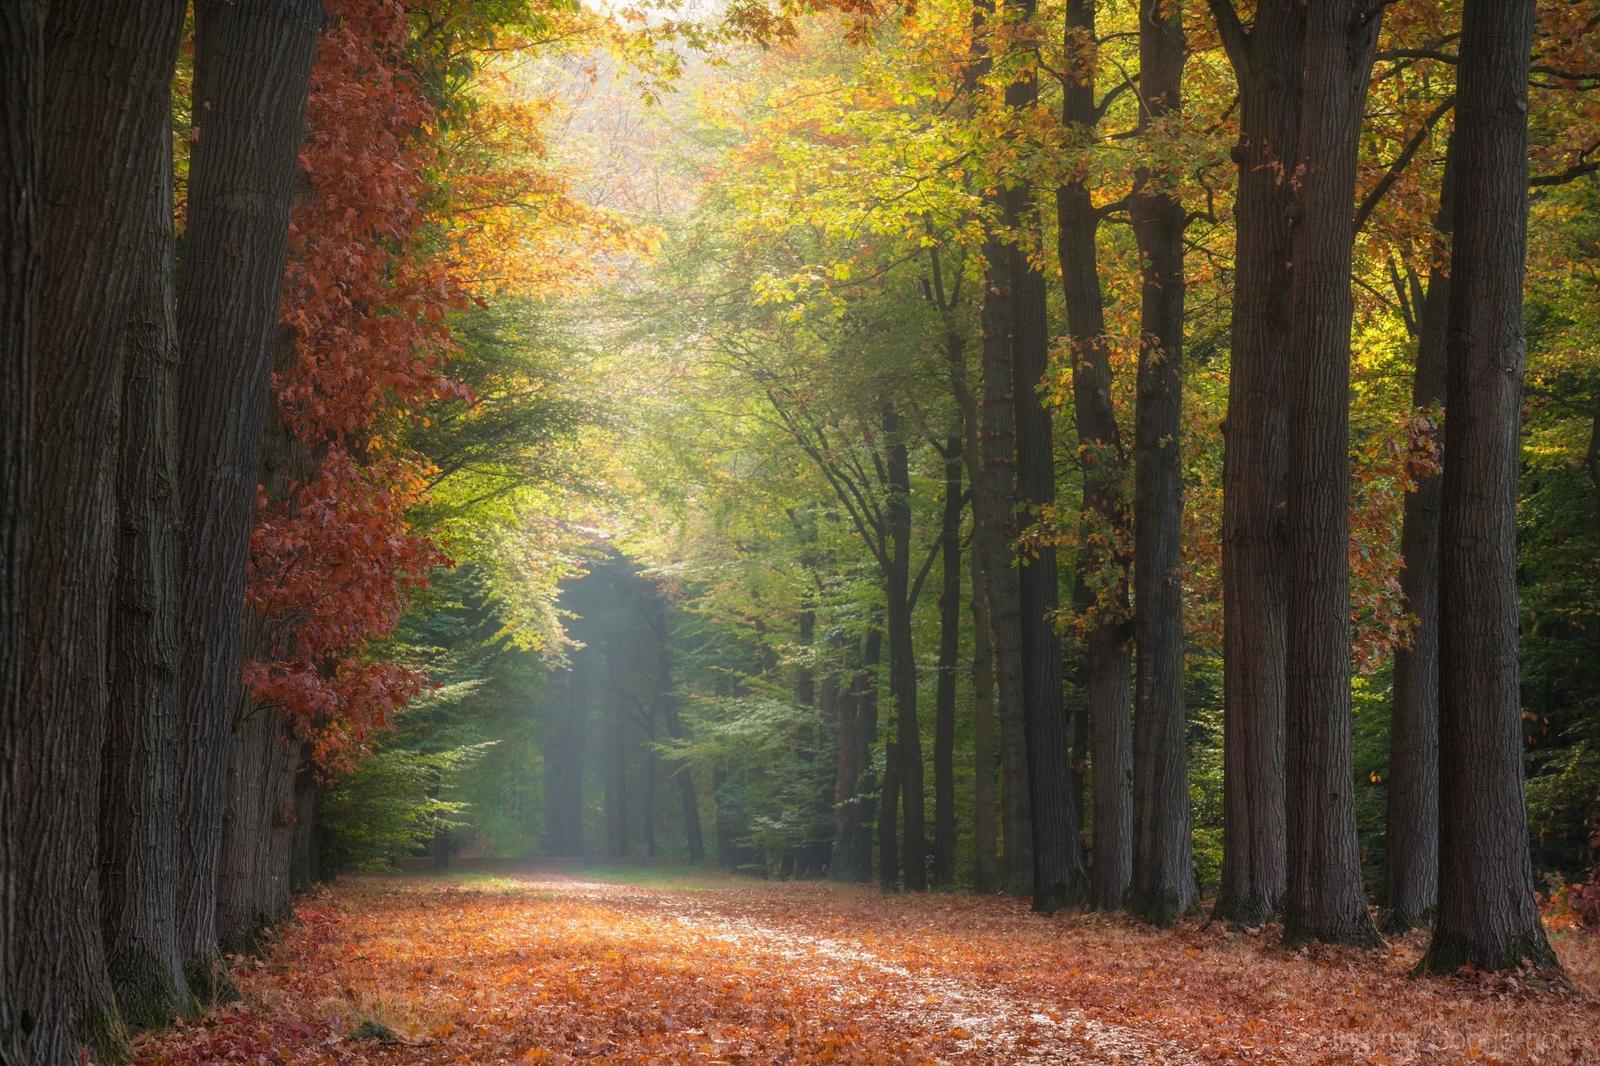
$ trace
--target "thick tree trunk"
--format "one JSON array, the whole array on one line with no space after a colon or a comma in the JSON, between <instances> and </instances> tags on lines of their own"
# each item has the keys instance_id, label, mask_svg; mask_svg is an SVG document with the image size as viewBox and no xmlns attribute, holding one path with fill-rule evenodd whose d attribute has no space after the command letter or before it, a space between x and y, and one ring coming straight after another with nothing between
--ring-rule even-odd
<instances>
[{"instance_id":1,"label":"thick tree trunk","mask_svg":"<svg viewBox=\"0 0 1600 1066\"><path fill-rule=\"evenodd\" d=\"M10 711L3 735L11 790L5 798L6 884L13 925L7 939L8 971L0 977L0 1014L16 1025L16 1061L46 1066L77 1061L84 1046L101 1062L122 1061L129 1052L107 971L97 864L102 743L106 734L108 627L113 611L117 540L116 483L125 340L136 273L149 267L149 184L159 176L168 124L156 104L172 74L183 7L168 0L62 0L49 6L43 67L28 63L29 46L18 40L21 77L39 77L16 102L36 119L39 153L36 189L10 168L29 168L27 135L16 129L18 156L6 153L7 182L7 226L22 223L21 244L3 251L22 290L7 294L9 330L33 325L30 426L4 430L18 446L26 433L30 472L23 504L11 513L28 524L20 533L29 548L19 588L24 600L21 707ZM30 286L34 265L26 209L37 209L38 288ZM6 15L39 19L41 8ZM25 468L7 455L9 477ZM3 358L23 360L26 344ZM35 193L27 206L15 194Z\"/></svg>"},{"instance_id":2,"label":"thick tree trunk","mask_svg":"<svg viewBox=\"0 0 1600 1066\"><path fill-rule=\"evenodd\" d=\"M178 535L177 473L175 463L176 410L173 383L177 351L173 282L174 229L170 147L165 140L160 165L128 194L144 202L142 263L137 271L126 339L120 463L117 473L118 526L116 591L108 652L109 710L101 790L101 886L107 961L119 1007L129 1027L136 1030L162 1026L190 1005L178 936L176 883L172 875L178 859L177 805L181 723L177 694L176 542ZM151 95L146 128L154 128L170 114L170 90L164 85Z\"/></svg>"},{"instance_id":3,"label":"thick tree trunk","mask_svg":"<svg viewBox=\"0 0 1600 1066\"><path fill-rule=\"evenodd\" d=\"M1122 906L1132 872L1132 742L1129 709L1130 667L1128 612L1127 504L1122 487L1127 463L1111 395L1112 381L1097 260L1098 215L1086 183L1073 181L1057 189L1058 251L1065 293L1079 458L1084 472L1078 567L1091 578L1076 587L1107 591L1075 606L1090 617L1083 649L1086 704L1094 745L1092 793L1094 812L1091 899L1095 906L1111 910ZM1063 85L1062 119L1071 140L1092 139L1098 115L1092 75L1092 63L1084 56ZM1067 52L1070 57L1095 39L1095 0L1069 0L1065 23Z\"/></svg>"},{"instance_id":4,"label":"thick tree trunk","mask_svg":"<svg viewBox=\"0 0 1600 1066\"><path fill-rule=\"evenodd\" d=\"M188 216L179 309L181 342L179 458L184 524L180 591L182 598L180 695L185 721L179 876L180 922L193 985L204 990L217 972L216 890L226 792L229 728L240 701L245 568L261 458L271 340L277 324L290 209L310 70L322 16L321 0L198 0L195 20L194 143L188 188Z\"/></svg>"},{"instance_id":5,"label":"thick tree trunk","mask_svg":"<svg viewBox=\"0 0 1600 1066\"><path fill-rule=\"evenodd\" d=\"M1284 937L1371 944L1377 937L1363 895L1354 804L1350 690L1348 402L1352 314L1351 273L1356 166L1365 101L1379 19L1363 0L1331 1L1308 8L1298 181L1293 208L1293 322L1287 384L1288 397L1286 723L1288 866Z\"/></svg>"},{"instance_id":6,"label":"thick tree trunk","mask_svg":"<svg viewBox=\"0 0 1600 1066\"><path fill-rule=\"evenodd\" d=\"M23 0L0 8L0 54L7 57L0 74L0 161L0 340L0 1062L19 1062L22 1054L16 1020L13 913L18 894L20 826L14 821L18 806L14 760L22 745L24 654L22 591L26 550L24 513L29 476L30 403L35 371L34 336L40 292L39 207L41 157L40 126L44 61L44 3L40 0Z\"/></svg>"},{"instance_id":7,"label":"thick tree trunk","mask_svg":"<svg viewBox=\"0 0 1600 1066\"><path fill-rule=\"evenodd\" d=\"M1527 89L1534 12L1532 0L1496 3L1472 0L1465 3L1453 148L1456 179L1448 337L1445 451L1443 465L1440 575L1440 753L1441 801L1438 913L1424 970L1447 973L1469 963L1481 970L1557 967L1534 900L1523 785L1521 706L1519 695L1516 517L1521 393L1525 347L1522 307L1528 202Z\"/></svg>"},{"instance_id":8,"label":"thick tree trunk","mask_svg":"<svg viewBox=\"0 0 1600 1066\"><path fill-rule=\"evenodd\" d=\"M1240 86L1240 139L1232 154L1238 168L1231 358L1223 476L1224 721L1224 855L1216 917L1241 925L1261 925L1280 911L1286 884L1284 705L1285 603L1284 519L1286 439L1284 370L1291 318L1290 286L1293 274L1288 215L1299 135L1305 6L1276 0L1259 4L1247 40L1241 34L1230 0L1211 0Z\"/></svg>"},{"instance_id":9,"label":"thick tree trunk","mask_svg":"<svg viewBox=\"0 0 1600 1066\"><path fill-rule=\"evenodd\" d=\"M219 856L216 922L219 944L225 952L259 953L273 927L291 912L289 874L293 839L294 783L300 748L282 714L243 696L233 728L225 815Z\"/></svg>"},{"instance_id":10,"label":"thick tree trunk","mask_svg":"<svg viewBox=\"0 0 1600 1066\"><path fill-rule=\"evenodd\" d=\"M294 819L289 880L291 893L298 894L308 891L320 880L321 872L318 851L316 827L319 817L322 790L312 759L312 749L309 743L301 742L294 780Z\"/></svg>"},{"instance_id":11,"label":"thick tree trunk","mask_svg":"<svg viewBox=\"0 0 1600 1066\"><path fill-rule=\"evenodd\" d=\"M962 443L959 437L947 440L945 456L945 498L941 529L942 583L940 602L941 623L936 700L936 731L934 753L935 789L935 816L933 878L935 887L952 887L955 882L956 825L954 755L958 665L961 622L961 588L962 580L960 528L964 506L962 495Z\"/></svg>"},{"instance_id":12,"label":"thick tree trunk","mask_svg":"<svg viewBox=\"0 0 1600 1066\"><path fill-rule=\"evenodd\" d=\"M1033 862L1021 665L1019 579L1013 563L1015 530L1015 409L1012 380L1010 289L1010 252L1002 242L993 239L986 243L985 293L982 301L981 422L979 429L981 477L974 479L974 551L983 566L993 653L996 707L1000 725L1001 776L1002 874L1004 891L1023 896L1032 892Z\"/></svg>"},{"instance_id":13,"label":"thick tree trunk","mask_svg":"<svg viewBox=\"0 0 1600 1066\"><path fill-rule=\"evenodd\" d=\"M1080 903L1086 895L1087 885L1068 780L1067 725L1061 690L1061 645L1054 623L1059 600L1055 548L1047 544L1021 563L1019 578L1019 619L1023 700L1034 864L1033 909L1046 913ZM1016 451L1016 492L1018 503L1030 511L1029 521L1037 519L1039 509L1054 503L1055 487L1052 415L1038 395L1047 364L1049 342L1044 279L1020 247L1008 248ZM1031 190L1025 183L1007 188L1001 195L1005 225L1018 230L1037 225ZM1006 104L1026 114L1037 106L1037 80L1031 74L1005 87ZM1011 7L1025 20L1034 18L1034 0L1010 0Z\"/></svg>"},{"instance_id":14,"label":"thick tree trunk","mask_svg":"<svg viewBox=\"0 0 1600 1066\"><path fill-rule=\"evenodd\" d=\"M918 686L912 628L913 604L911 597L911 509L908 449L900 430L898 413L887 404L882 411L882 427L886 442L888 506L888 529L892 555L886 586L889 603L887 618L892 691L896 706L895 746L904 828L901 838L903 880L907 889L917 891L927 888L924 773L917 704ZM888 833L894 834L892 807L880 811L880 822L889 822Z\"/></svg>"},{"instance_id":15,"label":"thick tree trunk","mask_svg":"<svg viewBox=\"0 0 1600 1066\"><path fill-rule=\"evenodd\" d=\"M1181 419L1185 211L1170 185L1173 177L1143 169L1129 207L1141 258L1141 336L1135 429L1134 618L1137 665L1134 731L1135 819L1132 907L1153 923L1171 925L1195 903L1196 885L1191 849L1186 726L1183 701L1182 506ZM1180 10L1174 0L1140 0L1140 127L1145 136L1159 136L1154 127L1180 113L1185 49Z\"/></svg>"},{"instance_id":16,"label":"thick tree trunk","mask_svg":"<svg viewBox=\"0 0 1600 1066\"><path fill-rule=\"evenodd\" d=\"M1418 476L1415 491L1406 496L1403 518L1401 586L1407 610L1417 618L1411 645L1398 649L1394 666L1394 703L1391 719L1385 846L1385 931L1398 933L1430 920L1437 898L1439 790L1438 747L1438 598L1441 477L1435 473ZM1412 402L1417 409L1436 407L1444 400L1449 294L1451 154L1447 152L1444 184L1420 326Z\"/></svg>"}]
</instances>

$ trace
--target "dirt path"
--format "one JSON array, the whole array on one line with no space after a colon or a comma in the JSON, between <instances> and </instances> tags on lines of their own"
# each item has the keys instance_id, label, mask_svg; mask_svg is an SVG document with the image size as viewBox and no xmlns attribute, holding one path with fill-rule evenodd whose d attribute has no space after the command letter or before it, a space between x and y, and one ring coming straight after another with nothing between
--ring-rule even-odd
<instances>
[{"instance_id":1,"label":"dirt path","mask_svg":"<svg viewBox=\"0 0 1600 1066\"><path fill-rule=\"evenodd\" d=\"M703 946L708 939L727 945L750 964L784 974L794 988L805 988L828 1007L901 1034L920 1034L923 1044L949 1043L944 1060L1019 1063L1186 1063L1194 1060L1176 1048L1164 1047L1127 1027L1102 1022L1043 997L1025 995L922 968L912 970L852 937L823 936L805 932L804 912L786 917L753 917L729 897L649 891L593 881L560 879L536 884L545 889L615 907L622 913L645 908L680 931L673 937L686 945Z\"/></svg>"},{"instance_id":2,"label":"dirt path","mask_svg":"<svg viewBox=\"0 0 1600 1066\"><path fill-rule=\"evenodd\" d=\"M246 1000L187 1027L140 1041L141 1063L869 1063L1562 1062L1600 1062L1600 1000L1582 976L1579 995L1563 995L1509 982L1419 982L1405 975L1421 944L1415 937L1385 953L1285 954L1270 936L1236 936L1198 923L1175 931L1151 931L1123 919L1077 915L1040 919L1018 901L955 895L885 896L871 889L810 884L769 884L700 873L617 871L598 877L547 866L510 866L446 876L353 877L309 900L269 960L239 960L234 973ZM1587 975L1594 960L1558 938L1570 966Z\"/></svg>"}]
</instances>

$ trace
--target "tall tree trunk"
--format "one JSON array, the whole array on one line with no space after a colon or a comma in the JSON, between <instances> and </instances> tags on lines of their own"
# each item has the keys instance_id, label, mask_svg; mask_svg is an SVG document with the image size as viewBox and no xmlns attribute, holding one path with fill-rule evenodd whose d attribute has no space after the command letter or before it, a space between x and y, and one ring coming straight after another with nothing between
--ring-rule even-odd
<instances>
[{"instance_id":1,"label":"tall tree trunk","mask_svg":"<svg viewBox=\"0 0 1600 1066\"><path fill-rule=\"evenodd\" d=\"M37 111L28 106L29 86L18 103L36 115L40 155L35 199L40 257L32 349L31 419L26 433L30 476L19 515L28 552L20 588L24 600L22 706L3 734L12 790L6 798L6 886L13 910L0 1010L16 1027L16 1061L46 1066L77 1061L84 1046L102 1063L125 1060L129 1050L108 977L97 867L101 750L106 733L108 629L113 610L117 537L116 481L125 340L136 273L149 267L149 184L159 175L169 120L154 105L172 74L184 6L167 0L61 1L50 5ZM33 248L24 231L21 246L3 251L24 289L3 299L29 301ZM25 133L15 163L8 143L5 168L28 167ZM21 220L22 204L7 196L8 225ZM28 325L28 309L18 308L12 329ZM23 77L29 72L27 43L19 40Z\"/></svg>"},{"instance_id":2,"label":"tall tree trunk","mask_svg":"<svg viewBox=\"0 0 1600 1066\"><path fill-rule=\"evenodd\" d=\"M1068 783L1067 724L1062 700L1060 639L1053 625L1059 599L1055 547L1045 544L1019 567L1019 605L1022 681L1034 866L1033 909L1046 913L1083 901L1087 884ZM1008 248L1016 451L1016 492L1018 503L1030 511L1030 520L1055 500L1055 480L1052 419L1039 394L1047 362L1049 342L1044 279L1020 247ZM1031 189L1023 182L1002 191L1003 220L1009 229L1020 231L1038 226ZM1032 72L1005 87L1007 105L1024 117L1038 105L1037 77ZM1009 0L1009 7L1024 21L1034 18L1034 0Z\"/></svg>"},{"instance_id":3,"label":"tall tree trunk","mask_svg":"<svg viewBox=\"0 0 1600 1066\"><path fill-rule=\"evenodd\" d=\"M913 615L910 556L912 523L908 450L900 431L899 416L891 405L883 406L882 427L885 438L888 500L888 531L891 544L890 568L886 576L891 687L896 706L895 748L898 768L897 786L901 800L904 828L901 838L903 879L906 889L917 891L927 888L923 764L917 705L917 677L912 629ZM880 810L880 824L888 823L886 840L894 833L892 807Z\"/></svg>"},{"instance_id":4,"label":"tall tree trunk","mask_svg":"<svg viewBox=\"0 0 1600 1066\"><path fill-rule=\"evenodd\" d=\"M0 70L0 141L5 147L0 175L0 368L0 1061L21 1062L21 1039L16 1018L14 930L13 922L20 854L16 849L23 828L14 819L19 808L15 759L22 746L24 655L24 565L26 550L24 511L29 478L30 403L35 373L34 337L40 293L39 202L41 161L40 126L44 61L44 0L21 0L0 7L0 54L7 58Z\"/></svg>"},{"instance_id":5,"label":"tall tree trunk","mask_svg":"<svg viewBox=\"0 0 1600 1066\"><path fill-rule=\"evenodd\" d=\"M968 555L974 640L972 673L973 695L974 798L973 803L974 843L974 889L982 894L999 891L1003 884L997 838L997 784L996 709L992 644L985 583L986 576L975 556Z\"/></svg>"},{"instance_id":6,"label":"tall tree trunk","mask_svg":"<svg viewBox=\"0 0 1600 1066\"><path fill-rule=\"evenodd\" d=\"M612 754L610 780L614 789L608 789L608 810L613 832L612 853L614 857L629 857L631 853L628 819L627 717L623 704L624 694L616 682L618 670L607 655L608 671L613 681L609 694L612 713Z\"/></svg>"},{"instance_id":7,"label":"tall tree trunk","mask_svg":"<svg viewBox=\"0 0 1600 1066\"><path fill-rule=\"evenodd\" d=\"M658 665L658 692L663 724L671 741L684 740L684 732L678 712L674 693L670 621L664 597L657 595L656 600L656 626ZM672 769L672 775L677 781L683 813L687 854L690 862L698 864L705 862L705 849L697 794L689 766L680 760Z\"/></svg>"},{"instance_id":8,"label":"tall tree trunk","mask_svg":"<svg viewBox=\"0 0 1600 1066\"><path fill-rule=\"evenodd\" d=\"M1381 8L1370 9L1365 0L1334 0L1308 8L1302 120L1293 221L1293 323L1287 381L1288 398L1286 724L1288 863L1284 937L1370 944L1377 939L1363 893L1354 805L1350 689L1348 402L1352 313L1351 276L1355 185L1360 133Z\"/></svg>"},{"instance_id":9,"label":"tall tree trunk","mask_svg":"<svg viewBox=\"0 0 1600 1066\"><path fill-rule=\"evenodd\" d=\"M1013 566L1015 529L1015 409L1012 380L1010 289L1010 252L1002 241L992 238L986 244L985 289L981 309L983 328L981 372L980 478L974 478L974 551L984 566L993 653L996 703L1000 725L1003 889L1011 894L1026 895L1032 892L1033 846L1027 773L1027 748L1021 672L1020 591L1017 569Z\"/></svg>"},{"instance_id":10,"label":"tall tree trunk","mask_svg":"<svg viewBox=\"0 0 1600 1066\"><path fill-rule=\"evenodd\" d=\"M585 652L577 652L567 667L553 674L546 701L547 715L543 729L545 833L541 848L549 854L560 857L584 857L587 852L583 824L583 772L585 756L587 658Z\"/></svg>"},{"instance_id":11,"label":"tall tree trunk","mask_svg":"<svg viewBox=\"0 0 1600 1066\"><path fill-rule=\"evenodd\" d=\"M1181 419L1185 212L1172 187L1174 176L1142 168L1129 206L1141 258L1141 336L1135 428L1134 618L1137 665L1134 732L1135 814L1133 905L1148 921L1170 926L1195 903L1196 885L1191 848L1186 726L1183 701L1182 506ZM1140 131L1151 140L1161 137L1160 125L1181 113L1181 80L1186 57L1180 9L1176 0L1140 0Z\"/></svg>"},{"instance_id":12,"label":"tall tree trunk","mask_svg":"<svg viewBox=\"0 0 1600 1066\"><path fill-rule=\"evenodd\" d=\"M177 698L176 542L178 535L177 473L175 465L176 412L173 389L177 345L173 284L174 231L170 139L164 138L160 163L130 195L144 202L143 239L126 336L120 463L117 473L118 516L117 579L108 660L110 710L103 759L100 870L107 960L118 1005L131 1029L163 1026L190 1004L178 937L176 884L172 874L178 860L177 809L181 713ZM164 84L150 96L147 128L156 128L171 112L170 88Z\"/></svg>"},{"instance_id":13,"label":"tall tree trunk","mask_svg":"<svg viewBox=\"0 0 1600 1066\"><path fill-rule=\"evenodd\" d=\"M216 928L220 947L227 952L260 952L271 928L290 914L289 868L293 835L289 816L294 808L293 784L298 762L298 743L292 743L289 724L278 711L243 696L234 725L227 788L227 802L218 867Z\"/></svg>"},{"instance_id":14,"label":"tall tree trunk","mask_svg":"<svg viewBox=\"0 0 1600 1066\"><path fill-rule=\"evenodd\" d=\"M961 586L962 580L960 527L964 505L962 497L962 440L955 436L947 441L945 455L945 497L941 528L942 580L940 603L941 622L936 701L936 730L934 756L935 786L935 816L933 878L936 887L951 887L955 882L956 823L954 757L957 680L961 622Z\"/></svg>"},{"instance_id":15,"label":"tall tree trunk","mask_svg":"<svg viewBox=\"0 0 1600 1066\"><path fill-rule=\"evenodd\" d=\"M657 706L653 703L645 710L645 743L644 757L646 764L645 784L642 814L645 855L653 860L657 855L656 812L658 784L658 755L655 745L657 741L656 730Z\"/></svg>"},{"instance_id":16,"label":"tall tree trunk","mask_svg":"<svg viewBox=\"0 0 1600 1066\"><path fill-rule=\"evenodd\" d=\"M1523 786L1521 707L1519 693L1516 519L1521 393L1525 347L1522 307L1528 202L1527 91L1534 12L1532 0L1465 3L1453 145L1455 178L1440 561L1440 832L1438 913L1423 969L1446 973L1468 963L1482 970L1509 970L1524 964L1556 969L1534 899Z\"/></svg>"},{"instance_id":17,"label":"tall tree trunk","mask_svg":"<svg viewBox=\"0 0 1600 1066\"><path fill-rule=\"evenodd\" d=\"M1086 183L1073 180L1057 189L1058 251L1065 292L1075 413L1083 484L1078 567L1090 578L1077 584L1079 590L1104 589L1106 593L1075 604L1090 619L1083 647L1086 702L1093 739L1092 793L1094 812L1091 901L1103 910L1121 907L1132 872L1132 744L1129 708L1130 670L1128 611L1127 505L1122 486L1127 464L1111 394L1112 380L1096 249L1099 216ZM1092 73L1095 36L1095 0L1068 0L1064 42L1070 72L1063 85L1062 119L1070 140L1091 142L1098 117Z\"/></svg>"},{"instance_id":18,"label":"tall tree trunk","mask_svg":"<svg viewBox=\"0 0 1600 1066\"><path fill-rule=\"evenodd\" d=\"M1232 151L1239 175L1235 207L1236 251L1223 480L1224 711L1224 827L1222 875L1215 916L1240 925L1259 925L1271 919L1282 905L1286 881L1284 705L1285 605L1284 517L1286 444L1284 365L1292 313L1290 290L1293 272L1288 215L1299 135L1305 6L1288 0L1257 4L1253 26L1246 35L1229 0L1210 0L1240 88L1240 140Z\"/></svg>"},{"instance_id":19,"label":"tall tree trunk","mask_svg":"<svg viewBox=\"0 0 1600 1066\"><path fill-rule=\"evenodd\" d=\"M870 767L870 755L877 733L877 669L881 653L882 633L874 626L864 638L848 690L843 700L838 742L839 761L835 792L836 830L834 857L830 867L836 880L863 882L871 881L871 834L873 785Z\"/></svg>"},{"instance_id":20,"label":"tall tree trunk","mask_svg":"<svg viewBox=\"0 0 1600 1066\"><path fill-rule=\"evenodd\" d=\"M309 743L302 741L295 769L294 792L294 820L290 875L290 891L297 894L309 891L321 878L316 827L319 817L322 790L313 760L313 749Z\"/></svg>"},{"instance_id":21,"label":"tall tree trunk","mask_svg":"<svg viewBox=\"0 0 1600 1066\"><path fill-rule=\"evenodd\" d=\"M885 768L879 805L877 828L879 852L879 884L884 892L897 891L900 886L899 854L894 813L899 799L901 784L900 775L901 765L897 744L893 739L885 742Z\"/></svg>"},{"instance_id":22,"label":"tall tree trunk","mask_svg":"<svg viewBox=\"0 0 1600 1066\"><path fill-rule=\"evenodd\" d=\"M1439 662L1438 625L1439 538L1441 477L1433 473L1419 475L1415 490L1406 496L1403 513L1401 586L1406 607L1417 619L1411 644L1397 650L1394 667L1394 703L1391 720L1385 855L1385 930L1398 933L1429 920L1437 898L1439 793L1438 714ZM1412 401L1417 409L1436 407L1444 398L1450 283L1451 152L1447 152L1446 163L1426 294L1423 301Z\"/></svg>"},{"instance_id":23,"label":"tall tree trunk","mask_svg":"<svg viewBox=\"0 0 1600 1066\"><path fill-rule=\"evenodd\" d=\"M979 893L995 892L1002 887L996 827L997 802L996 783L997 767L995 669L987 565L979 528L979 498L985 476L982 465L978 402L968 382L964 358L952 367L955 393L963 421L962 458L972 490L973 514L972 544L968 556L971 613L973 629L974 789L973 812L975 861L974 886Z\"/></svg>"},{"instance_id":24,"label":"tall tree trunk","mask_svg":"<svg viewBox=\"0 0 1600 1066\"><path fill-rule=\"evenodd\" d=\"M271 341L277 321L286 254L287 230L311 66L323 14L320 0L197 0L195 13L194 144L190 171L183 276L179 306L181 349L179 458L184 524L180 592L182 600L180 698L184 713L184 766L180 816L179 910L183 944L196 990L209 987L217 966L216 891L226 790L229 728L240 700L245 567L261 458Z\"/></svg>"},{"instance_id":25,"label":"tall tree trunk","mask_svg":"<svg viewBox=\"0 0 1600 1066\"><path fill-rule=\"evenodd\" d=\"M735 841L736 837L733 814L725 797L729 787L726 769L719 759L714 763L712 771L714 832L716 844L716 860L719 867L729 870L735 869L738 864Z\"/></svg>"}]
</instances>

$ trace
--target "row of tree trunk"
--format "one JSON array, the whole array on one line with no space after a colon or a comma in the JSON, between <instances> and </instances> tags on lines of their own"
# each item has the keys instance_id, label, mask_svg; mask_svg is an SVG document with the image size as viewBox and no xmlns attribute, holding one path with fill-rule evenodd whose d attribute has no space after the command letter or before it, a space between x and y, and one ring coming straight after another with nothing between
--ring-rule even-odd
<instances>
[{"instance_id":1,"label":"row of tree trunk","mask_svg":"<svg viewBox=\"0 0 1600 1066\"><path fill-rule=\"evenodd\" d=\"M61 0L8 6L0 21L5 53L5 362L4 519L4 704L0 711L4 979L0 979L0 1062L75 1063L84 1047L103 1063L127 1058L127 1028L160 1024L216 990L221 951L286 909L291 871L310 876L309 847L295 814L314 804L300 749L277 714L247 705L241 684L246 557L262 459L268 386L309 75L323 14L317 0L201 0L195 6L194 130L180 271L174 229L170 93L187 4L173 0Z\"/></svg>"},{"instance_id":2,"label":"row of tree trunk","mask_svg":"<svg viewBox=\"0 0 1600 1066\"><path fill-rule=\"evenodd\" d=\"M1003 234L987 246L979 388L966 387L959 336L950 345L974 524L971 570L979 634L975 689L980 715L998 714L1002 857L992 831L979 834L978 886L1031 891L1036 907L1126 907L1166 925L1194 906L1183 699L1180 458L1184 211L1172 176L1145 165L1126 200L1097 205L1087 184L1070 180L1054 190L1082 496L1074 603L1081 639L1080 679L1092 743L1094 836L1086 865L1062 693L1056 557L1050 536L1018 542L1018 532L1055 503L1053 415L1040 397L1050 344L1043 277L1028 252L1039 209L1027 180L1001 185L993 205ZM1218 916L1248 926L1282 915L1289 937L1371 944L1377 937L1359 877L1351 758L1348 409L1357 154L1382 5L1261 3L1247 28L1227 0L1212 0L1213 15L1238 78L1241 102L1234 323L1224 479L1225 853ZM1418 641L1399 658L1391 785L1388 922L1402 927L1438 914L1429 967L1552 965L1533 903L1520 764L1514 514L1522 353L1521 292L1527 207L1526 96L1532 5L1466 4L1457 110L1435 257L1421 316L1415 399L1421 407L1446 399L1443 477L1425 477L1406 507L1406 594L1420 621ZM1096 246L1099 221L1125 209L1141 252L1142 310L1130 506L1121 494L1130 463L1114 408ZM913 679L904 677L905 534L892 521L885 570L890 607L891 691L899 710L879 816L898 798L906 813L904 884L920 888L921 800ZM1152 137L1180 111L1185 48L1178 5L1154 0L1140 4L1139 134ZM1106 104L1089 75L1096 38L1094 0L1070 0L1065 9L1062 121L1072 143L1088 144ZM935 758L935 880L950 876L940 846L953 819L941 798L946 658L942 653ZM994 825L994 737L981 731L977 820ZM1032 0L1010 0L999 21L1018 40L1035 34ZM1005 103L1020 114L1038 107L1038 83L1026 72L1006 86ZM968 81L991 69L979 34ZM949 312L934 256L935 300ZM960 481L947 473L947 511ZM895 830L879 825L885 857ZM960 568L947 559L945 593ZM891 477L891 509L905 486ZM997 16L980 4L974 25Z\"/></svg>"},{"instance_id":3,"label":"row of tree trunk","mask_svg":"<svg viewBox=\"0 0 1600 1066\"><path fill-rule=\"evenodd\" d=\"M1377 940L1360 879L1351 766L1348 455L1351 277L1357 154L1382 5L1263 3L1246 28L1229 0L1211 0L1212 13L1239 82L1241 116L1233 342L1224 475L1225 725L1224 867L1217 915L1246 925L1283 915L1287 937L1366 943ZM1425 968L1554 966L1534 905L1522 781L1514 522L1522 359L1522 288L1527 207L1526 98L1534 5L1470 0L1464 7L1454 134L1448 156L1432 278L1423 303L1414 395L1419 407L1446 399L1442 478L1423 477L1404 517L1405 594L1419 622L1417 639L1396 663L1387 859L1388 923L1400 929L1435 915L1434 939Z\"/></svg>"}]
</instances>

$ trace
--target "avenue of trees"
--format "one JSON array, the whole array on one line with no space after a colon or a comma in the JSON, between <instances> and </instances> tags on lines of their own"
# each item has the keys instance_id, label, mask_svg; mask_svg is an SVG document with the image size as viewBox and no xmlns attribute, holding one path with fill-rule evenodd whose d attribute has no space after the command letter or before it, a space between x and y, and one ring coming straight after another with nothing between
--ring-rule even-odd
<instances>
[{"instance_id":1,"label":"avenue of trees","mask_svg":"<svg viewBox=\"0 0 1600 1066\"><path fill-rule=\"evenodd\" d=\"M129 1036L229 998L228 955L260 949L299 891L342 869L475 854L683 858L753 874L1026 895L1037 912L1102 909L1168 927L1197 914L1302 941L1378 946L1381 934L1430 929L1424 974L1527 969L1559 974L1540 908L1600 918L1600 44L1596 0L981 0L732 2L697 24L672 4L612 14L556 0L19 0L0 11L0 270L0 1064L126 1061Z\"/></svg>"}]
</instances>

